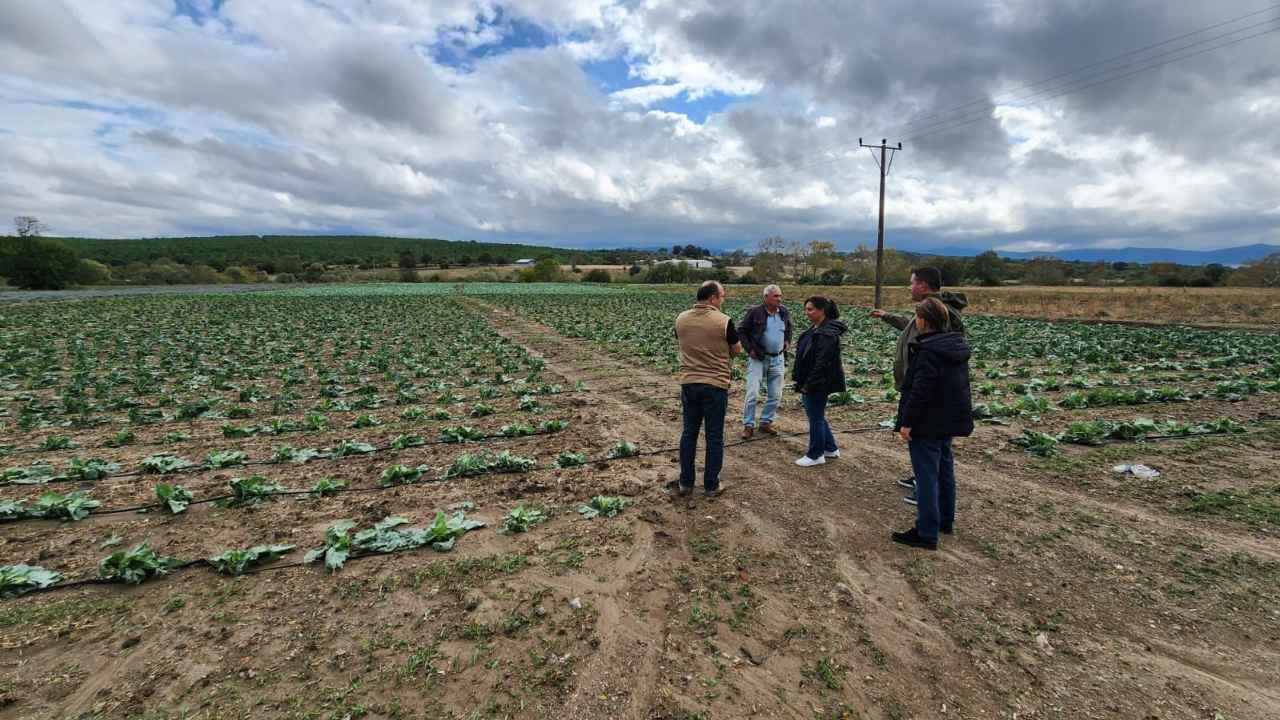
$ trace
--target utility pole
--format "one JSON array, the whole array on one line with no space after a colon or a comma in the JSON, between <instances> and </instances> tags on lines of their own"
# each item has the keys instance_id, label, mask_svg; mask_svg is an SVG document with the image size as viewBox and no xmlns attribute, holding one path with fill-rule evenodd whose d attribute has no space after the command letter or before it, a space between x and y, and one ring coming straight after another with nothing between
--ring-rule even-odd
<instances>
[{"instance_id":1,"label":"utility pole","mask_svg":"<svg viewBox=\"0 0 1280 720\"><path fill-rule=\"evenodd\" d=\"M872 152L880 171L879 214L876 260L874 300L874 308L881 308L884 234L884 209L885 183L894 155L888 155L886 161L886 154L890 151L896 152L902 149L901 141L895 147L887 146L887 139L883 139L880 145L866 145L859 137L859 146L874 150L878 149L881 153L878 159Z\"/></svg>"}]
</instances>

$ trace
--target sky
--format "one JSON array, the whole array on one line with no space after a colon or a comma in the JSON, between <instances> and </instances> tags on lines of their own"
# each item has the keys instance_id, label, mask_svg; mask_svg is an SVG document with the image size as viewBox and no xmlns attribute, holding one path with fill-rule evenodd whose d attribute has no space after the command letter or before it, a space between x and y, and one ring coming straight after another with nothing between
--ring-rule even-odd
<instances>
[{"instance_id":1,"label":"sky","mask_svg":"<svg viewBox=\"0 0 1280 720\"><path fill-rule=\"evenodd\" d=\"M1280 242L1280 9L1260 0L899 0L893 3L858 0L515 0L504 4L468 0L3 0L0 11L0 213L38 216L54 235L106 237L345 233L596 247L683 245L752 250L763 237L832 241L843 250L875 242L880 171L858 141L904 143L891 166L886 195L886 243L900 249L956 252L1141 246L1198 249Z\"/></svg>"}]
</instances>

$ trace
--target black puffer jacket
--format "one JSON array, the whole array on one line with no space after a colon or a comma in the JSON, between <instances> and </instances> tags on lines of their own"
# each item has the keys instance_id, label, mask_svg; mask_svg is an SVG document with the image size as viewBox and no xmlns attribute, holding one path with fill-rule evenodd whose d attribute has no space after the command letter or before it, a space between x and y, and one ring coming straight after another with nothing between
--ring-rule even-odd
<instances>
[{"instance_id":1,"label":"black puffer jacket","mask_svg":"<svg viewBox=\"0 0 1280 720\"><path fill-rule=\"evenodd\" d=\"M896 429L909 426L912 438L929 439L970 435L974 428L968 366L971 351L963 335L956 332L932 332L920 336L910 344L910 358L899 403Z\"/></svg>"},{"instance_id":2,"label":"black puffer jacket","mask_svg":"<svg viewBox=\"0 0 1280 720\"><path fill-rule=\"evenodd\" d=\"M820 325L812 327L801 335L797 343L797 353L793 369L793 378L797 392L832 394L846 390L840 347L841 336L847 331L847 326L842 320L827 320Z\"/></svg>"}]
</instances>

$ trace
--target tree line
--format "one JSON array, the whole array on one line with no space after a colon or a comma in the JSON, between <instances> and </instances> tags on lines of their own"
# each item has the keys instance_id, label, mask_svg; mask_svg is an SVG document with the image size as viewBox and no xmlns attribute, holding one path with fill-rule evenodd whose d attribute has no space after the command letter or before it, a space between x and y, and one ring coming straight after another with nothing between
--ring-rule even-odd
<instances>
[{"instance_id":1,"label":"tree line","mask_svg":"<svg viewBox=\"0 0 1280 720\"><path fill-rule=\"evenodd\" d=\"M343 282L356 279L355 270L376 270L375 279L411 282L445 278L431 269L446 270L454 267L493 266L475 279L534 282L583 280L591 282L690 283L708 279L753 284L776 282L833 285L871 285L875 278L875 252L864 245L842 253L829 241L790 242L775 235L759 241L753 255L741 249L718 255L695 245L672 245L670 250L574 250L525 245L353 236L235 236L117 240L43 237L46 228L36 217L15 217L15 236L0 237L0 276L13 286L34 289L60 289L75 285L129 284L142 285L278 282ZM945 285L1026 285L1235 286L1280 287L1280 253L1236 268L1221 265L1187 266L1170 263L1086 262L1044 257L1027 260L1003 258L991 250L972 257L934 256L888 249L884 253L884 283L906 284L911 268L927 264L941 269ZM653 263L666 257L677 260L710 258L716 267L702 270L682 263ZM577 266L594 264L628 267L619 277L599 269L582 272ZM499 272L497 268L523 258L536 259L534 266Z\"/></svg>"}]
</instances>

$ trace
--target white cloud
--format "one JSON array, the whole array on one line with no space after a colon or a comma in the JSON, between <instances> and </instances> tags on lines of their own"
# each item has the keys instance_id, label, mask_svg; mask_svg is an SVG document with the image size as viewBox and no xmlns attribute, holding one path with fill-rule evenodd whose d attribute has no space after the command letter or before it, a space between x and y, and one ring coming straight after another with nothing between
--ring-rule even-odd
<instances>
[{"instance_id":1,"label":"white cloud","mask_svg":"<svg viewBox=\"0 0 1280 720\"><path fill-rule=\"evenodd\" d=\"M625 244L679 237L735 246L762 234L859 236L874 230L878 174L855 140L929 108L951 106L954 77L982 77L986 52L1016 43L1052 18L1054 7L1009 0L985 4L989 19L939 4L937 15L900 35L869 33L866 46L848 46L842 23L876 20L854 5L826 12L745 0L742 8L699 1L524 0L501 4L475 0L336 2L228 0L202 25L174 14L171 0L124 0L108 3L13 0L0 4L0 51L7 60L0 93L0 212L41 216L58 232L93 236L360 228L366 232ZM909 139L890 176L886 210L892 228L978 246L988 236L1035 235L1005 248L1053 246L1052 233L1144 243L1152 236L1183 232L1209 238L1225 220L1264 223L1255 236L1273 236L1280 182L1279 80L1267 76L1264 56L1246 82L1209 84L1193 77L1186 86L1212 88L1212 102L1180 106L1171 131L1153 109L1108 106L1110 124L1073 97L980 105L960 134ZM624 61L631 87L609 92L581 64ZM536 24L551 39L550 47L503 47L517 21ZM1013 98L1020 78L993 71L986 84L960 88ZM679 111L722 96L735 102L699 123ZM994 33L1001 41L976 47L960 42L967 31ZM1217 157L1206 160L1207 130L1224 133ZM898 62L895 74L879 74L879 63ZM894 99L880 104L860 102L864 94ZM947 31L927 34L935 20Z\"/></svg>"}]
</instances>

